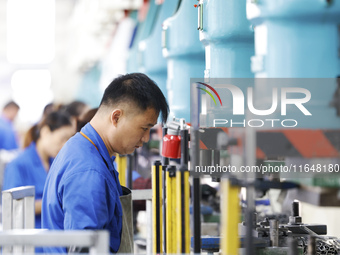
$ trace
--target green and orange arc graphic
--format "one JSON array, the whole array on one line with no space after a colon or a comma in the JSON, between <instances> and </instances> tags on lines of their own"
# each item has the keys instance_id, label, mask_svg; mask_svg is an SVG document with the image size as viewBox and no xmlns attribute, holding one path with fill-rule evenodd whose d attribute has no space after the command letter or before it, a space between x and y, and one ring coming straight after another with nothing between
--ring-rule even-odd
<instances>
[{"instance_id":1,"label":"green and orange arc graphic","mask_svg":"<svg viewBox=\"0 0 340 255\"><path fill-rule=\"evenodd\" d=\"M220 97L216 90L211 86L205 83L200 82L196 82L202 85L207 87L208 88L212 91L214 92L214 93L217 97L218 98L221 105L222 107L222 102ZM203 88L197 87L199 89L207 93L213 100L215 104L216 106L217 104L217 103L212 93L208 91L209 90Z\"/></svg>"}]
</instances>

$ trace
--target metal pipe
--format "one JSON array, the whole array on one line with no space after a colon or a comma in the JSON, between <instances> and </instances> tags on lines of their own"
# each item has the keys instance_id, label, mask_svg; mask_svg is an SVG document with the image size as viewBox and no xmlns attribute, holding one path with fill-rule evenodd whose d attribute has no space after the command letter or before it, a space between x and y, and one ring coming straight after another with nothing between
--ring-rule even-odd
<instances>
[{"instance_id":1,"label":"metal pipe","mask_svg":"<svg viewBox=\"0 0 340 255\"><path fill-rule=\"evenodd\" d=\"M308 255L315 255L316 253L316 236L309 236L308 243L308 247L307 251Z\"/></svg>"},{"instance_id":2,"label":"metal pipe","mask_svg":"<svg viewBox=\"0 0 340 255\"><path fill-rule=\"evenodd\" d=\"M299 253L298 247L298 243L296 239L292 238L291 238L289 239L288 240L288 246L289 248L288 255L298 255Z\"/></svg>"},{"instance_id":3,"label":"metal pipe","mask_svg":"<svg viewBox=\"0 0 340 255\"><path fill-rule=\"evenodd\" d=\"M276 219L272 219L271 221L270 219L270 235L271 245L274 247L278 247L279 245L279 228L278 221Z\"/></svg>"},{"instance_id":4,"label":"metal pipe","mask_svg":"<svg viewBox=\"0 0 340 255\"><path fill-rule=\"evenodd\" d=\"M190 213L189 209L190 189L189 181L188 160L188 130L183 129L180 131L181 137L181 166L179 170L176 174L177 190L177 209L179 213L177 215L177 242L178 246L177 253L185 254L190 253Z\"/></svg>"},{"instance_id":5,"label":"metal pipe","mask_svg":"<svg viewBox=\"0 0 340 255\"><path fill-rule=\"evenodd\" d=\"M216 167L219 165L220 165L220 150L213 150L213 162L212 162L213 164L212 165ZM220 176L218 177L212 177L212 181L220 182L221 178L220 180Z\"/></svg>"},{"instance_id":6,"label":"metal pipe","mask_svg":"<svg viewBox=\"0 0 340 255\"><path fill-rule=\"evenodd\" d=\"M134 165L133 160L134 162L134 156L135 158L137 154L136 151L132 154L134 155L131 154L127 155L127 179L126 186L130 189L132 189L132 171L135 170L137 171L136 167L134 167Z\"/></svg>"},{"instance_id":7,"label":"metal pipe","mask_svg":"<svg viewBox=\"0 0 340 255\"><path fill-rule=\"evenodd\" d=\"M24 246L30 245L37 246L54 246L58 247L63 246L69 246L90 247L90 254L109 254L109 244L110 236L108 230L100 230L96 231L92 230L67 230L61 231L57 230L29 229L23 230L11 230L0 232L0 246L9 246L13 245Z\"/></svg>"},{"instance_id":8,"label":"metal pipe","mask_svg":"<svg viewBox=\"0 0 340 255\"><path fill-rule=\"evenodd\" d=\"M187 168L189 158L189 154L188 145L189 139L188 130L182 130L180 131L181 139L181 166L183 166Z\"/></svg>"},{"instance_id":9,"label":"metal pipe","mask_svg":"<svg viewBox=\"0 0 340 255\"><path fill-rule=\"evenodd\" d=\"M199 130L200 122L199 124L200 106L200 91L196 87L197 84L193 83L195 84L191 84L191 134L190 140L191 142L191 148L190 152L191 158L191 163L190 165L192 174L196 166L199 166L200 163L199 154L200 149L199 144L200 139ZM193 251L196 255L201 253L201 222L200 215L201 217L200 208L200 196L201 198L200 181L199 176L195 175L193 179L192 191L193 225Z\"/></svg>"},{"instance_id":10,"label":"metal pipe","mask_svg":"<svg viewBox=\"0 0 340 255\"><path fill-rule=\"evenodd\" d=\"M246 227L246 235L247 237L245 243L246 251L246 255L253 255L254 253L253 225L255 208L255 198L254 200L255 189L252 183L255 179L254 173L246 173L246 176L244 176L248 183L246 189L246 197L247 205L245 213L246 221L247 222ZM244 151L245 158L245 162L247 166L251 166L255 165L256 161L256 134L254 128L249 128L249 126L246 130L245 148Z\"/></svg>"},{"instance_id":11,"label":"metal pipe","mask_svg":"<svg viewBox=\"0 0 340 255\"><path fill-rule=\"evenodd\" d=\"M166 216L166 185L165 187L166 181L166 176L165 172L167 167L169 164L169 158L165 157L162 156L161 160L162 164L162 183L163 201L162 211L163 217L163 230L161 234L162 234L163 238L163 253L166 253L166 247L167 249L166 240ZM167 127L163 127L162 130L162 137L164 137L167 133ZM162 145L159 147L162 148Z\"/></svg>"},{"instance_id":12,"label":"metal pipe","mask_svg":"<svg viewBox=\"0 0 340 255\"><path fill-rule=\"evenodd\" d=\"M193 247L193 251L196 255L197 254L201 253L201 223L200 214L201 216L200 209L200 197L201 193L200 182L200 178L195 177L197 178L193 178L192 196L193 202L193 222L194 220L193 229L193 242L194 240Z\"/></svg>"},{"instance_id":13,"label":"metal pipe","mask_svg":"<svg viewBox=\"0 0 340 255\"><path fill-rule=\"evenodd\" d=\"M162 165L165 166L169 165L169 158L165 157L162 156L161 161L162 159ZM162 130L162 137L164 137L167 133L167 127L163 127ZM162 147L163 146L159 147L162 148ZM161 153L160 153L161 155L163 154Z\"/></svg>"}]
</instances>

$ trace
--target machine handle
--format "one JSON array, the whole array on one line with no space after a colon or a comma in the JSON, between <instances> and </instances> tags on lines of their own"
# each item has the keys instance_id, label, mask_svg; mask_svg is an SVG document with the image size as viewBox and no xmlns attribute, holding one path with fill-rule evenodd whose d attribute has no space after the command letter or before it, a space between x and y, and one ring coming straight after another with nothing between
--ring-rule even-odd
<instances>
[{"instance_id":1,"label":"machine handle","mask_svg":"<svg viewBox=\"0 0 340 255\"><path fill-rule=\"evenodd\" d=\"M197 9L198 7L198 28L196 28L200 31L203 31L203 3L199 3L201 4L198 4Z\"/></svg>"}]
</instances>

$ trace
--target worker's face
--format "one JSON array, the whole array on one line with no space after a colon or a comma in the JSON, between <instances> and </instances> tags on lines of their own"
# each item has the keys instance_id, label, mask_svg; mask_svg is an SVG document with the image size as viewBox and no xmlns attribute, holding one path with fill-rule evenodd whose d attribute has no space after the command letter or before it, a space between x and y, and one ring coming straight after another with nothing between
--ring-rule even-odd
<instances>
[{"instance_id":1,"label":"worker's face","mask_svg":"<svg viewBox=\"0 0 340 255\"><path fill-rule=\"evenodd\" d=\"M9 108L5 110L4 114L9 120L13 122L16 117L18 113L19 109L15 107L9 107Z\"/></svg>"},{"instance_id":2,"label":"worker's face","mask_svg":"<svg viewBox=\"0 0 340 255\"><path fill-rule=\"evenodd\" d=\"M57 156L58 153L63 146L69 138L75 134L75 127L73 126L63 126L53 131L47 130L49 131L45 132L43 137L40 137L43 139L44 143L44 147L48 156L53 158Z\"/></svg>"},{"instance_id":3,"label":"worker's face","mask_svg":"<svg viewBox=\"0 0 340 255\"><path fill-rule=\"evenodd\" d=\"M115 138L112 142L112 147L114 151L120 154L124 155L133 153L135 149L141 147L145 143L149 141L150 134L150 130L157 122L158 117L158 113L153 108L149 108L143 112L133 113L125 112L126 114L123 113L115 124L116 132Z\"/></svg>"}]
</instances>

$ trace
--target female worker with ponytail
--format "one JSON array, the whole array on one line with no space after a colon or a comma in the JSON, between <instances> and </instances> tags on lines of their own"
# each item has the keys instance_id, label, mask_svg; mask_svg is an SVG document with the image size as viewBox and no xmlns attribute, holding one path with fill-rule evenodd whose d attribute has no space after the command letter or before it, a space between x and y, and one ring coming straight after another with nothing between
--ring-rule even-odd
<instances>
[{"instance_id":1,"label":"female worker with ponytail","mask_svg":"<svg viewBox=\"0 0 340 255\"><path fill-rule=\"evenodd\" d=\"M29 146L22 151L14 160L7 165L5 170L3 188L4 190L16 187L31 185L35 186L35 211L36 215L35 224L36 228L41 228L41 202L45 181L52 162L66 141L76 132L70 117L66 113L58 112L51 112L39 123L34 126L30 129L27 137L30 142Z\"/></svg>"}]
</instances>

